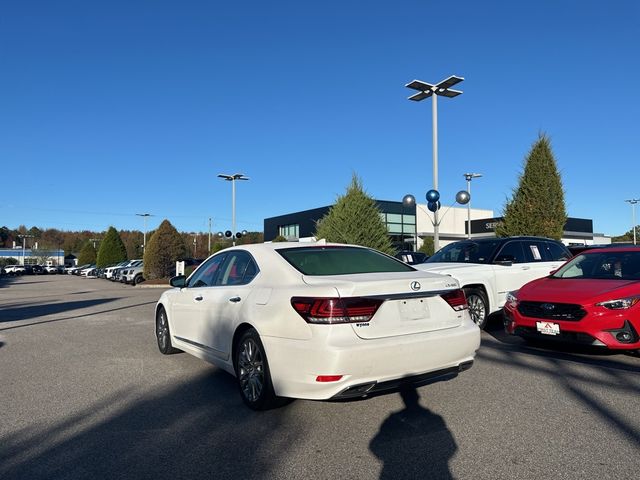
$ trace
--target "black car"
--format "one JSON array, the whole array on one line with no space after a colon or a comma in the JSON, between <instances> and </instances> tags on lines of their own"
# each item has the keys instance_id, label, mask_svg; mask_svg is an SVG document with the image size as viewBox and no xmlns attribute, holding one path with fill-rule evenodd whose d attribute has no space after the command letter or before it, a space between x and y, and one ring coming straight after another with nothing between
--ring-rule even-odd
<instances>
[{"instance_id":1,"label":"black car","mask_svg":"<svg viewBox=\"0 0 640 480\"><path fill-rule=\"evenodd\" d=\"M400 251L394 256L397 258L408 264L413 265L423 263L427 261L429 257L428 255L422 252L416 251Z\"/></svg>"}]
</instances>

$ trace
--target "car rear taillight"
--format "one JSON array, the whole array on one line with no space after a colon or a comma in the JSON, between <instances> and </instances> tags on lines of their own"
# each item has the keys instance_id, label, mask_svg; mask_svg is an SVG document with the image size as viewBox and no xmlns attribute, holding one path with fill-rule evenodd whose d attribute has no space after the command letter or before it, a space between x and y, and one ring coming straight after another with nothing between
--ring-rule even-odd
<instances>
[{"instance_id":1,"label":"car rear taillight","mask_svg":"<svg viewBox=\"0 0 640 480\"><path fill-rule=\"evenodd\" d=\"M292 297L291 303L296 312L301 315L303 319L309 323L318 324L329 324L346 323L369 322L380 306L384 302L381 300L359 297L343 298L325 298L303 297Z\"/></svg>"},{"instance_id":2,"label":"car rear taillight","mask_svg":"<svg viewBox=\"0 0 640 480\"><path fill-rule=\"evenodd\" d=\"M441 297L456 311L460 311L468 308L466 298L462 289L458 289L441 295Z\"/></svg>"}]
</instances>

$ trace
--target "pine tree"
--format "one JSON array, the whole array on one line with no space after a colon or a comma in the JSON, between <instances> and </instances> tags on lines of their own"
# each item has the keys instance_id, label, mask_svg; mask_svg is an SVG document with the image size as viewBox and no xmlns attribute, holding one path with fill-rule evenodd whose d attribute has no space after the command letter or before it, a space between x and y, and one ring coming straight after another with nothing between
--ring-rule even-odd
<instances>
[{"instance_id":1,"label":"pine tree","mask_svg":"<svg viewBox=\"0 0 640 480\"><path fill-rule=\"evenodd\" d=\"M525 160L523 173L519 177L519 186L514 190L513 197L506 203L503 213L503 221L496 227L496 234L500 237L523 235L541 236L559 240L562 236L567 217L562 182L551 147L549 138L542 133L534 144Z\"/></svg>"},{"instance_id":2,"label":"pine tree","mask_svg":"<svg viewBox=\"0 0 640 480\"><path fill-rule=\"evenodd\" d=\"M174 274L176 261L184 259L187 250L180 234L170 222L165 219L151 237L147 243L144 255L144 270L143 274L145 279L149 280L161 278L168 278Z\"/></svg>"},{"instance_id":3,"label":"pine tree","mask_svg":"<svg viewBox=\"0 0 640 480\"><path fill-rule=\"evenodd\" d=\"M78 265L95 264L96 260L96 251L91 241L86 241L78 257Z\"/></svg>"},{"instance_id":4,"label":"pine tree","mask_svg":"<svg viewBox=\"0 0 640 480\"><path fill-rule=\"evenodd\" d=\"M102 268L112 264L118 263L127 260L127 254L125 246L120 236L114 227L110 227L104 237L101 243L98 251L96 264L98 268Z\"/></svg>"},{"instance_id":5,"label":"pine tree","mask_svg":"<svg viewBox=\"0 0 640 480\"><path fill-rule=\"evenodd\" d=\"M388 254L394 254L395 250L389 237L386 226L381 217L381 213L374 199L370 197L364 192L361 180L354 174L345 196L339 196L336 202L325 216L317 222L315 236L319 239L325 239L330 242L352 244L370 247Z\"/></svg>"}]
</instances>

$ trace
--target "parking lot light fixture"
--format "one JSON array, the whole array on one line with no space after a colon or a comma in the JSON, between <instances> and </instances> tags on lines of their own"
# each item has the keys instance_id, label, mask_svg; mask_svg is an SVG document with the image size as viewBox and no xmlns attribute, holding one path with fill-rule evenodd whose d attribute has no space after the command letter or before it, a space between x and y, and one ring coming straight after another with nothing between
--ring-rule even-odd
<instances>
[{"instance_id":1,"label":"parking lot light fixture","mask_svg":"<svg viewBox=\"0 0 640 480\"><path fill-rule=\"evenodd\" d=\"M22 234L17 237L22 238L23 242L22 253L22 264L24 267L25 263L26 245L26 238L34 238L34 235L26 234Z\"/></svg>"},{"instance_id":2,"label":"parking lot light fixture","mask_svg":"<svg viewBox=\"0 0 640 480\"><path fill-rule=\"evenodd\" d=\"M479 178L483 175L479 173L464 173L463 176L465 177L467 184L467 192L471 195L471 180L474 178ZM470 239L471 237L471 200L467 204L467 238Z\"/></svg>"},{"instance_id":3,"label":"parking lot light fixture","mask_svg":"<svg viewBox=\"0 0 640 480\"><path fill-rule=\"evenodd\" d=\"M448 78L436 84L431 84L418 80L414 80L405 86L419 92L412 95L407 99L418 102L432 97L433 141L433 190L438 191L438 162L437 117L437 97L441 96L449 98L454 98L464 92L457 90L452 90L451 87L463 81L463 77L453 75ZM434 248L436 252L439 248L439 230L438 211L434 210Z\"/></svg>"},{"instance_id":4,"label":"parking lot light fixture","mask_svg":"<svg viewBox=\"0 0 640 480\"><path fill-rule=\"evenodd\" d=\"M633 240L633 244L636 245L636 222L635 211L635 207L638 202L640 202L640 199L634 199L628 199L624 201L628 203L631 205L632 209L632 220Z\"/></svg>"},{"instance_id":5,"label":"parking lot light fixture","mask_svg":"<svg viewBox=\"0 0 640 480\"><path fill-rule=\"evenodd\" d=\"M216 176L232 183L232 228L233 242L233 246L235 246L236 221L235 216L235 184L236 180L250 180L245 175L240 173L237 173L232 175L226 174L219 174Z\"/></svg>"},{"instance_id":6,"label":"parking lot light fixture","mask_svg":"<svg viewBox=\"0 0 640 480\"><path fill-rule=\"evenodd\" d=\"M144 221L143 243L143 258L146 246L147 223L147 218L151 216L153 216L152 215L148 213L144 213L140 214L141 213L136 213L137 216L139 216L143 217Z\"/></svg>"}]
</instances>

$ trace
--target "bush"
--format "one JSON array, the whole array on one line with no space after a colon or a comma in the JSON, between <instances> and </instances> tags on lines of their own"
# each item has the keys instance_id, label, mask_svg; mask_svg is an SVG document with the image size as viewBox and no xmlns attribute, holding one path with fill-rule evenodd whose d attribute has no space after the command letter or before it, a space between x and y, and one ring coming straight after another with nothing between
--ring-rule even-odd
<instances>
[{"instance_id":1,"label":"bush","mask_svg":"<svg viewBox=\"0 0 640 480\"><path fill-rule=\"evenodd\" d=\"M165 219L151 237L148 241L144 255L144 270L143 274L145 279L150 280L170 277L174 274L176 261L183 259L186 255L186 248L181 236L175 228L169 221Z\"/></svg>"},{"instance_id":2,"label":"bush","mask_svg":"<svg viewBox=\"0 0 640 480\"><path fill-rule=\"evenodd\" d=\"M78 257L78 265L95 264L96 260L96 251L91 241L87 241L83 247Z\"/></svg>"}]
</instances>

